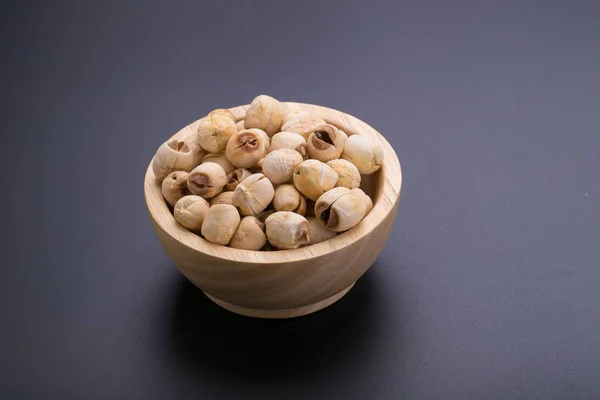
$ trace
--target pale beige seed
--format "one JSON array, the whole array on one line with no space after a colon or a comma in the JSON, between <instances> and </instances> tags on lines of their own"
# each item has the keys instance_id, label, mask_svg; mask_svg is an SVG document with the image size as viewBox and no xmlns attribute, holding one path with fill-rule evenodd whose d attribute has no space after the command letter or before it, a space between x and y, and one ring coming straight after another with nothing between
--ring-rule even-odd
<instances>
[{"instance_id":1,"label":"pale beige seed","mask_svg":"<svg viewBox=\"0 0 600 400\"><path fill-rule=\"evenodd\" d=\"M341 158L349 161L356 166L360 173L365 175L373 173L381 168L383 164L383 149L379 143L369 136L356 134L350 136L345 143Z\"/></svg>"},{"instance_id":2,"label":"pale beige seed","mask_svg":"<svg viewBox=\"0 0 600 400\"><path fill-rule=\"evenodd\" d=\"M245 129L256 128L266 131L267 135L272 136L279 131L286 113L286 109L284 105L272 97L265 95L260 95L253 100L246 111L244 122Z\"/></svg>"},{"instance_id":3,"label":"pale beige seed","mask_svg":"<svg viewBox=\"0 0 600 400\"><path fill-rule=\"evenodd\" d=\"M240 216L237 210L234 206L226 204L216 204L218 205L211 206L205 217L202 225L201 232L205 239L215 244L228 245L236 231L240 223Z\"/></svg>"},{"instance_id":4,"label":"pale beige seed","mask_svg":"<svg viewBox=\"0 0 600 400\"><path fill-rule=\"evenodd\" d=\"M342 134L335 126L328 124L316 126L307 140L307 148L310 158L319 160L325 162L339 158L342 153L346 139L345 134Z\"/></svg>"},{"instance_id":5,"label":"pale beige seed","mask_svg":"<svg viewBox=\"0 0 600 400\"><path fill-rule=\"evenodd\" d=\"M366 209L365 216L368 215L373 208L373 203L371 197L366 194L362 189L358 188L353 188L351 191L364 198L365 203L365 207Z\"/></svg>"},{"instance_id":6,"label":"pale beige seed","mask_svg":"<svg viewBox=\"0 0 600 400\"><path fill-rule=\"evenodd\" d=\"M205 150L211 153L219 153L224 151L228 141L237 130L234 116L229 111L220 109L218 110L214 110L199 121L197 133L198 137L198 141Z\"/></svg>"},{"instance_id":7,"label":"pale beige seed","mask_svg":"<svg viewBox=\"0 0 600 400\"><path fill-rule=\"evenodd\" d=\"M340 159L335 159L326 163L338 173L338 180L335 186L342 187L346 187L350 189L357 188L360 186L361 180L361 176L358 170L355 165L350 162L346 160Z\"/></svg>"},{"instance_id":8,"label":"pale beige seed","mask_svg":"<svg viewBox=\"0 0 600 400\"><path fill-rule=\"evenodd\" d=\"M293 185L289 184L278 185L275 191L273 202L273 205L276 211L291 211L301 215L305 215L307 208L306 200Z\"/></svg>"},{"instance_id":9,"label":"pale beige seed","mask_svg":"<svg viewBox=\"0 0 600 400\"><path fill-rule=\"evenodd\" d=\"M308 221L302 216L293 212L283 211L278 211L269 216L266 220L266 232L267 240L275 247L279 249L293 249L301 247L309 243L309 228Z\"/></svg>"},{"instance_id":10,"label":"pale beige seed","mask_svg":"<svg viewBox=\"0 0 600 400\"><path fill-rule=\"evenodd\" d=\"M276 133L271 139L270 150L271 152L275 150L283 149L285 148L295 150L305 159L307 158L307 151L306 142L305 138L300 135L296 133L281 131L283 132Z\"/></svg>"},{"instance_id":11,"label":"pale beige seed","mask_svg":"<svg viewBox=\"0 0 600 400\"><path fill-rule=\"evenodd\" d=\"M328 229L335 232L343 232L355 226L364 218L366 211L365 199L349 189L344 187L337 187L325 193L315 202L315 213L318 220Z\"/></svg>"},{"instance_id":12,"label":"pale beige seed","mask_svg":"<svg viewBox=\"0 0 600 400\"><path fill-rule=\"evenodd\" d=\"M212 206L218 204L228 204L233 205L233 196L234 192L230 191L226 191L228 192L222 192L210 199L210 205Z\"/></svg>"},{"instance_id":13,"label":"pale beige seed","mask_svg":"<svg viewBox=\"0 0 600 400\"><path fill-rule=\"evenodd\" d=\"M170 174L162 181L161 188L162 195L169 205L174 206L178 200L187 195L191 194L187 186L188 173L183 171L175 171Z\"/></svg>"},{"instance_id":14,"label":"pale beige seed","mask_svg":"<svg viewBox=\"0 0 600 400\"><path fill-rule=\"evenodd\" d=\"M174 213L175 220L184 227L189 230L196 233L200 233L205 216L209 209L209 204L204 198L194 195L183 196L174 206Z\"/></svg>"},{"instance_id":15,"label":"pale beige seed","mask_svg":"<svg viewBox=\"0 0 600 400\"><path fill-rule=\"evenodd\" d=\"M229 174L235 170L236 168L226 157L225 153L219 153L215 154L209 153L203 157L202 163L211 162L218 164L222 167L226 174Z\"/></svg>"},{"instance_id":16,"label":"pale beige seed","mask_svg":"<svg viewBox=\"0 0 600 400\"><path fill-rule=\"evenodd\" d=\"M169 174L175 171L183 171L188 172L193 168L194 160L194 155L186 142L174 139L160 145L153 158L152 166L155 177L160 181L164 180Z\"/></svg>"},{"instance_id":17,"label":"pale beige seed","mask_svg":"<svg viewBox=\"0 0 600 400\"><path fill-rule=\"evenodd\" d=\"M239 168L227 175L227 180L226 189L233 192L239 183L252 174L251 172L244 168Z\"/></svg>"},{"instance_id":18,"label":"pale beige seed","mask_svg":"<svg viewBox=\"0 0 600 400\"><path fill-rule=\"evenodd\" d=\"M252 168L256 166L259 160L265 157L269 150L269 138L265 132L259 129L247 129L236 133L232 136L226 147L226 154L227 158L232 164L238 168Z\"/></svg>"},{"instance_id":19,"label":"pale beige seed","mask_svg":"<svg viewBox=\"0 0 600 400\"><path fill-rule=\"evenodd\" d=\"M302 196L298 190L293 185L289 184L283 184L276 188L274 197L273 201L273 205L276 211L294 211L300 206L301 202Z\"/></svg>"},{"instance_id":20,"label":"pale beige seed","mask_svg":"<svg viewBox=\"0 0 600 400\"><path fill-rule=\"evenodd\" d=\"M333 188L338 180L338 175L333 169L323 162L316 160L306 160L299 164L296 168L293 175L293 182L295 186L303 195L312 200L315 201L325 192Z\"/></svg>"},{"instance_id":21,"label":"pale beige seed","mask_svg":"<svg viewBox=\"0 0 600 400\"><path fill-rule=\"evenodd\" d=\"M295 168L304 161L300 153L291 149L278 149L280 150L271 151L264 159L262 163L262 173L274 184L279 184L291 182Z\"/></svg>"},{"instance_id":22,"label":"pale beige seed","mask_svg":"<svg viewBox=\"0 0 600 400\"><path fill-rule=\"evenodd\" d=\"M337 236L337 233L327 229L316 217L306 217L309 224L309 245L317 244L330 239Z\"/></svg>"},{"instance_id":23,"label":"pale beige seed","mask_svg":"<svg viewBox=\"0 0 600 400\"><path fill-rule=\"evenodd\" d=\"M225 172L220 165L212 162L206 162L201 164L189 173L187 182L189 190L194 194L201 196L207 199L211 198L221 192L227 181Z\"/></svg>"},{"instance_id":24,"label":"pale beige seed","mask_svg":"<svg viewBox=\"0 0 600 400\"><path fill-rule=\"evenodd\" d=\"M274 188L271 182L263 174L257 173L243 180L235 189L233 197L233 205L239 208L240 211L243 216L256 216L265 210L269 205L273 199L274 195Z\"/></svg>"},{"instance_id":25,"label":"pale beige seed","mask_svg":"<svg viewBox=\"0 0 600 400\"><path fill-rule=\"evenodd\" d=\"M240 249L258 251L265 245L267 241L265 231L265 224L253 216L246 216L241 221L232 239L229 244L230 247Z\"/></svg>"}]
</instances>

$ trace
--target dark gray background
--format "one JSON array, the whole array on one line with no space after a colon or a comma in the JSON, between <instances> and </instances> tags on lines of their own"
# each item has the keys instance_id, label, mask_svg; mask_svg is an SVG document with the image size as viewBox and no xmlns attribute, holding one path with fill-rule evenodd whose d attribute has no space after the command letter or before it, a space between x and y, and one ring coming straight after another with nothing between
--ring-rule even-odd
<instances>
[{"instance_id":1,"label":"dark gray background","mask_svg":"<svg viewBox=\"0 0 600 400\"><path fill-rule=\"evenodd\" d=\"M3 2L0 17L2 166L0 397L9 399L322 398L390 399L591 399L600 397L600 10L597 2L543 1L364 2L360 1L106 2ZM214 108L237 106L264 92L285 101L307 102L333 107L363 119L384 134L396 150L404 171L403 195L394 229L379 259L346 298L325 311L306 318L286 321L251 320L221 311L184 280L162 250L147 218L142 189L143 174L156 148L174 132Z\"/></svg>"}]
</instances>

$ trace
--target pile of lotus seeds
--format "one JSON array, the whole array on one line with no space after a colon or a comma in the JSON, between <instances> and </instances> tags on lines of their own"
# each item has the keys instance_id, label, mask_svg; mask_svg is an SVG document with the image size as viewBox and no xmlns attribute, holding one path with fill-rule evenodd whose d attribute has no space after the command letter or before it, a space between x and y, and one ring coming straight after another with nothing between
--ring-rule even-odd
<instances>
[{"instance_id":1,"label":"pile of lotus seeds","mask_svg":"<svg viewBox=\"0 0 600 400\"><path fill-rule=\"evenodd\" d=\"M170 140L159 147L152 161L153 173L161 183L162 195L171 208L175 219L179 224L210 242L234 248L257 251L262 250L293 249L322 242L356 226L374 208L371 198L360 189L361 175L373 174L383 164L383 148L368 135L355 134L351 136L317 116L301 111L287 111L284 104L267 95L260 95L251 102L243 119L237 123L233 114L226 109L216 109L200 120L197 131L181 140Z\"/></svg>"}]
</instances>

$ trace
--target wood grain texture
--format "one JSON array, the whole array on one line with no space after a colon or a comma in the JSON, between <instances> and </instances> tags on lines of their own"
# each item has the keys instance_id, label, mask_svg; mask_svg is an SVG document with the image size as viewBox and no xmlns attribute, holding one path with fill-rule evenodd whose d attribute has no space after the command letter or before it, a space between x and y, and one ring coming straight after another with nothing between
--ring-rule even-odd
<instances>
[{"instance_id":1,"label":"wood grain texture","mask_svg":"<svg viewBox=\"0 0 600 400\"><path fill-rule=\"evenodd\" d=\"M355 134L370 135L382 144L384 151L384 164L378 172L364 177L360 187L373 198L374 208L359 224L350 230L330 240L300 249L265 252L246 251L213 244L185 229L176 222L161 194L160 184L155 178L150 163L145 177L144 188L145 198L151 222L166 253L182 274L219 304L233 312L259 317L284 318L302 315L316 311L331 304L342 296L369 268L385 244L396 216L401 191L402 175L400 164L391 146L377 131L359 119L339 111L315 105L296 103L284 103L290 112L301 109L317 115L351 135ZM197 131L198 120L175 133L172 138L182 138ZM238 121L243 118L247 105L229 109Z\"/></svg>"}]
</instances>

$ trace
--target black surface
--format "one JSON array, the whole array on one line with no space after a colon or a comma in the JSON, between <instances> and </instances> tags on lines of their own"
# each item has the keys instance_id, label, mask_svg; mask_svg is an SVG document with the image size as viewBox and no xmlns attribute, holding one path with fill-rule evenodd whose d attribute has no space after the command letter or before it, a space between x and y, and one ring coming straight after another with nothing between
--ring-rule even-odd
<instances>
[{"instance_id":1,"label":"black surface","mask_svg":"<svg viewBox=\"0 0 600 400\"><path fill-rule=\"evenodd\" d=\"M600 397L600 8L597 2L545 1L513 2L309 2L79 2L3 3L0 15L2 194L0 309L0 398L13 399L317 398L396 399L591 399ZM396 150L404 171L403 196L393 233L375 265L343 300L322 313L291 321L261 321L235 316L217 308L182 278L160 247L147 217L142 190L143 173L157 146L175 131L215 108L237 106L264 92L283 100L322 104L356 115L383 133Z\"/></svg>"}]
</instances>

